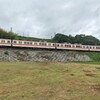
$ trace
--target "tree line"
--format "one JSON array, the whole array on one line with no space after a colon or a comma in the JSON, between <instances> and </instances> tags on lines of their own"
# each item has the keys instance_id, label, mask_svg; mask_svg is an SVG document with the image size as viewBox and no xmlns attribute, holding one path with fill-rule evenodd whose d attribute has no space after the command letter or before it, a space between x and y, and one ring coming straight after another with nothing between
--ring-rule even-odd
<instances>
[{"instance_id":1,"label":"tree line","mask_svg":"<svg viewBox=\"0 0 100 100\"><path fill-rule=\"evenodd\" d=\"M86 35L82 34L74 36L70 35L66 35L59 33L55 34L55 36L51 39L45 39L37 38L29 37L21 36L13 32L9 31L9 32L1 28L0 29L0 38L11 39L15 39L26 40L41 41L54 42L61 43L65 43L65 42L74 44L75 43L86 45L100 45L100 40L99 40L91 35Z\"/></svg>"},{"instance_id":2,"label":"tree line","mask_svg":"<svg viewBox=\"0 0 100 100\"><path fill-rule=\"evenodd\" d=\"M61 34L62 33L58 33L54 36L53 41L56 42L61 43L68 42L66 43L71 43L75 44L76 43L86 45L100 45L100 40L99 40L91 35L86 35L82 34L74 36Z\"/></svg>"},{"instance_id":3,"label":"tree line","mask_svg":"<svg viewBox=\"0 0 100 100\"><path fill-rule=\"evenodd\" d=\"M38 38L29 37L18 35L18 34L11 31L9 31L9 32L1 28L0 29L0 38L8 39L12 39L25 40L32 40L36 41L43 40Z\"/></svg>"},{"instance_id":4,"label":"tree line","mask_svg":"<svg viewBox=\"0 0 100 100\"><path fill-rule=\"evenodd\" d=\"M15 39L16 36L17 38L17 34L14 33L9 31L8 33L6 30L5 30L1 28L0 29L0 38L11 39Z\"/></svg>"}]
</instances>

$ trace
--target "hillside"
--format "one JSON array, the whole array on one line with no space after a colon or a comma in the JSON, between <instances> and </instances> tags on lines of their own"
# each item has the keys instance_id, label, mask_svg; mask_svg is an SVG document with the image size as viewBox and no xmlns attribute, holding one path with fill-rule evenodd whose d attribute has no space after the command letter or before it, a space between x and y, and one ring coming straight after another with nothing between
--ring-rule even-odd
<instances>
[{"instance_id":1,"label":"hillside","mask_svg":"<svg viewBox=\"0 0 100 100\"><path fill-rule=\"evenodd\" d=\"M44 39L32 37L21 36L16 33L9 31L11 32L8 32L5 30L1 28L0 29L0 38L4 38L7 39L5 38L10 39L14 39L23 40L27 40L40 41L52 41L49 39Z\"/></svg>"},{"instance_id":2,"label":"hillside","mask_svg":"<svg viewBox=\"0 0 100 100\"><path fill-rule=\"evenodd\" d=\"M90 35L83 35L85 34L76 35L75 37L70 35L69 36L62 34L59 33L55 35L53 39L53 41L60 43L64 43L65 42L75 44L76 43L86 45L100 45L100 40L99 40L96 38Z\"/></svg>"}]
</instances>

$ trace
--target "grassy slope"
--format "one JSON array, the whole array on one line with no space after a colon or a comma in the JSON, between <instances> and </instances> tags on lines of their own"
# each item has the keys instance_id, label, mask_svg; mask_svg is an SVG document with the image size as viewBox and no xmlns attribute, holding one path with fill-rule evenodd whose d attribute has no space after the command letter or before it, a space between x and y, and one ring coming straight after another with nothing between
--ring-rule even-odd
<instances>
[{"instance_id":1,"label":"grassy slope","mask_svg":"<svg viewBox=\"0 0 100 100\"><path fill-rule=\"evenodd\" d=\"M87 55L94 61L98 62L99 60L100 62L100 52L76 52L77 55L77 53L83 55L81 54Z\"/></svg>"},{"instance_id":2,"label":"grassy slope","mask_svg":"<svg viewBox=\"0 0 100 100\"><path fill-rule=\"evenodd\" d=\"M100 52L86 52L87 55L95 61L100 61Z\"/></svg>"},{"instance_id":3,"label":"grassy slope","mask_svg":"<svg viewBox=\"0 0 100 100\"><path fill-rule=\"evenodd\" d=\"M17 36L16 39L24 40L35 41L39 41L46 42L44 41L51 42L53 41L50 39L45 39L32 37L27 37L21 36Z\"/></svg>"},{"instance_id":4,"label":"grassy slope","mask_svg":"<svg viewBox=\"0 0 100 100\"><path fill-rule=\"evenodd\" d=\"M70 63L47 63L29 62L21 62L5 63L1 62L0 65L0 100L100 100L100 94L99 96L100 88L100 66L98 65L93 65Z\"/></svg>"},{"instance_id":5,"label":"grassy slope","mask_svg":"<svg viewBox=\"0 0 100 100\"><path fill-rule=\"evenodd\" d=\"M97 64L95 65L100 65L100 62L96 62L92 61L94 62L78 62L76 63L85 64L95 64L93 65Z\"/></svg>"}]
</instances>

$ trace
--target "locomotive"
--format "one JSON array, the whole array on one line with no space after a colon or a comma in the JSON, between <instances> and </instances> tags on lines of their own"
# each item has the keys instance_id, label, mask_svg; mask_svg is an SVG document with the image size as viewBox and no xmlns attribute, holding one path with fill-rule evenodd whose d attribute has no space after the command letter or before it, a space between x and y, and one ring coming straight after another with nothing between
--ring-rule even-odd
<instances>
[{"instance_id":1,"label":"locomotive","mask_svg":"<svg viewBox=\"0 0 100 100\"><path fill-rule=\"evenodd\" d=\"M64 50L68 50L83 51L99 51L100 53L100 46L92 45L86 45L78 44L64 43L59 43L45 42L40 42L42 41L38 42L34 41L18 40L4 39L0 39L0 46L4 46L15 47L21 47L25 48L23 47L30 48L36 48L45 49L49 49Z\"/></svg>"}]
</instances>

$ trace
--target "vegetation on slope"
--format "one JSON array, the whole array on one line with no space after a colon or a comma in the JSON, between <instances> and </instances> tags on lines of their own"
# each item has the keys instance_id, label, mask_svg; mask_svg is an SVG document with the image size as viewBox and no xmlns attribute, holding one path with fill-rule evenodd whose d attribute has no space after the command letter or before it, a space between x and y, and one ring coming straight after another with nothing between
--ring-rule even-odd
<instances>
[{"instance_id":1,"label":"vegetation on slope","mask_svg":"<svg viewBox=\"0 0 100 100\"><path fill-rule=\"evenodd\" d=\"M29 40L38 41L52 41L49 39L43 39L30 37L21 36L16 34L17 33L12 32L8 32L3 29L0 28L0 38L11 39L25 40Z\"/></svg>"},{"instance_id":2,"label":"vegetation on slope","mask_svg":"<svg viewBox=\"0 0 100 100\"><path fill-rule=\"evenodd\" d=\"M57 33L53 39L53 41L61 43L67 42L68 43L76 43L86 45L100 45L100 41L96 38L90 35L82 35L84 34L77 35L74 37L70 35L69 36L58 33L58 35Z\"/></svg>"},{"instance_id":3,"label":"vegetation on slope","mask_svg":"<svg viewBox=\"0 0 100 100\"><path fill-rule=\"evenodd\" d=\"M86 55L87 55L92 59L95 61L100 61L100 52L87 52Z\"/></svg>"},{"instance_id":4,"label":"vegetation on slope","mask_svg":"<svg viewBox=\"0 0 100 100\"><path fill-rule=\"evenodd\" d=\"M1 28L0 29L0 38L4 38L13 39L18 36L17 35L17 34L11 32L7 32L7 31Z\"/></svg>"},{"instance_id":5,"label":"vegetation on slope","mask_svg":"<svg viewBox=\"0 0 100 100\"><path fill-rule=\"evenodd\" d=\"M80 54L83 55L81 54L89 56L93 61L100 62L100 52L75 52L76 54ZM73 50L73 52L74 52L74 51Z\"/></svg>"}]
</instances>

